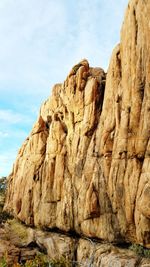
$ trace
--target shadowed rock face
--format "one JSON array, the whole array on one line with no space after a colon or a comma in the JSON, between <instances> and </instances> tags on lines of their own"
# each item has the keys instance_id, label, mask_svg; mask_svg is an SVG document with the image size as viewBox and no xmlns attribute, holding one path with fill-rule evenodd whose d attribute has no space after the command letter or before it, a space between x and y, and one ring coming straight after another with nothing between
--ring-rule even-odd
<instances>
[{"instance_id":1,"label":"shadowed rock face","mask_svg":"<svg viewBox=\"0 0 150 267\"><path fill-rule=\"evenodd\" d=\"M103 69L97 68L90 68L88 63L85 59L73 67L64 84L55 85L51 97L42 105L39 117L33 128L31 133L20 150L9 179L8 189L5 208L27 224L52 228L58 228L65 231L72 231L92 237L96 237L113 242L128 241L141 243L150 247L150 124L150 2L145 0L131 0L128 6L121 34L121 43L114 49L106 79Z\"/></svg>"}]
</instances>

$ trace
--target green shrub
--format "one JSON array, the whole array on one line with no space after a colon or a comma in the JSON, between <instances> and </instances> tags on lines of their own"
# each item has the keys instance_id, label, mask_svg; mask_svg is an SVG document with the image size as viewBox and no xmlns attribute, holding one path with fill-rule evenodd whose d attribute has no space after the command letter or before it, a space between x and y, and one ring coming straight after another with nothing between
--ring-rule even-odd
<instances>
[{"instance_id":1,"label":"green shrub","mask_svg":"<svg viewBox=\"0 0 150 267\"><path fill-rule=\"evenodd\" d=\"M142 246L143 245L136 244L132 244L129 248L133 251L138 255L142 257L150 258L150 249L148 249Z\"/></svg>"},{"instance_id":2,"label":"green shrub","mask_svg":"<svg viewBox=\"0 0 150 267\"><path fill-rule=\"evenodd\" d=\"M7 267L7 263L6 258L4 255L0 260L0 267Z\"/></svg>"},{"instance_id":3,"label":"green shrub","mask_svg":"<svg viewBox=\"0 0 150 267\"><path fill-rule=\"evenodd\" d=\"M23 265L21 266L28 267L50 267L48 266L55 267L71 267L71 264L70 263L66 258L62 257L59 259L53 259L51 260L47 258L49 257L43 254L38 254L40 255L36 256L34 260L29 260Z\"/></svg>"},{"instance_id":4,"label":"green shrub","mask_svg":"<svg viewBox=\"0 0 150 267\"><path fill-rule=\"evenodd\" d=\"M65 258L66 257L62 257L59 259L54 259L49 261L51 262L49 262L51 267L71 267L71 265L70 261Z\"/></svg>"},{"instance_id":5,"label":"green shrub","mask_svg":"<svg viewBox=\"0 0 150 267\"><path fill-rule=\"evenodd\" d=\"M4 192L6 190L7 182L6 177L1 177L0 180L0 191Z\"/></svg>"},{"instance_id":6,"label":"green shrub","mask_svg":"<svg viewBox=\"0 0 150 267\"><path fill-rule=\"evenodd\" d=\"M26 261L25 265L23 266L26 267L48 267L48 260L43 255L39 255L37 256L36 256L34 260L30 260Z\"/></svg>"},{"instance_id":7,"label":"green shrub","mask_svg":"<svg viewBox=\"0 0 150 267\"><path fill-rule=\"evenodd\" d=\"M5 211L1 211L3 212L0 212L0 223L6 222L6 221L11 219L14 217Z\"/></svg>"},{"instance_id":8,"label":"green shrub","mask_svg":"<svg viewBox=\"0 0 150 267\"><path fill-rule=\"evenodd\" d=\"M15 263L14 262L13 267L70 267L72 266L70 262L64 257L62 257L59 259L54 259L50 260L47 255L45 255L42 253L41 253L35 257L35 258L31 260L27 260L24 264L22 263ZM8 257L4 256L0 260L0 267L8 267L6 258Z\"/></svg>"}]
</instances>

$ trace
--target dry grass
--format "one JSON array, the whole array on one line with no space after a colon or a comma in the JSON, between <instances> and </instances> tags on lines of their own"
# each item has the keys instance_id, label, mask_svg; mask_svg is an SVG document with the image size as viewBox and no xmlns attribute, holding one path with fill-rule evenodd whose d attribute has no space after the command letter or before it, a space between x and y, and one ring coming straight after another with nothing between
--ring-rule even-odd
<instances>
[{"instance_id":1,"label":"dry grass","mask_svg":"<svg viewBox=\"0 0 150 267\"><path fill-rule=\"evenodd\" d=\"M10 219L12 220L7 220L7 224L9 236L10 240L11 238L13 242L14 240L14 243L19 243L23 245L24 244L28 241L28 234L27 227L20 222L16 219Z\"/></svg>"}]
</instances>

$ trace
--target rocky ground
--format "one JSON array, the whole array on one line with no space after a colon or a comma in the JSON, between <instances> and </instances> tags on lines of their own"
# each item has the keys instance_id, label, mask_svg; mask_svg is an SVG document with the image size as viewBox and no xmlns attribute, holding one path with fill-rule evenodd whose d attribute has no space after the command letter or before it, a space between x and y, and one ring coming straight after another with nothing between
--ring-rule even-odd
<instances>
[{"instance_id":1,"label":"rocky ground","mask_svg":"<svg viewBox=\"0 0 150 267\"><path fill-rule=\"evenodd\" d=\"M113 51L107 74L100 68L91 67L86 59L74 65L63 84L56 84L52 90L52 94L41 106L38 118L31 131L18 153L8 184L8 192L5 205L5 209L23 222L34 227L45 226L50 229L57 228L63 231L73 231L81 235L98 238L108 242L128 242L142 244L150 249L150 115L150 0L130 0L128 6L121 32L120 44Z\"/></svg>"},{"instance_id":2,"label":"rocky ground","mask_svg":"<svg viewBox=\"0 0 150 267\"><path fill-rule=\"evenodd\" d=\"M82 237L76 236L72 233L65 234L60 232L55 233L41 229L37 229L26 226L16 219L12 218L7 214L2 211L2 209L4 202L4 194L1 190L0 197L0 216L1 220L0 227L0 267L13 266L24 266L20 264L27 262L31 265L23 265L33 267L52 266L69 267L74 266L97 267L150 267L150 259L142 256L144 249L140 251L140 247L134 246L135 249L138 254L128 248L123 248L123 246L129 246L129 244L123 244L117 247L111 244L98 242L98 240L90 239L83 236ZM44 254L48 254L49 263L45 264L44 261L39 261Z\"/></svg>"},{"instance_id":3,"label":"rocky ground","mask_svg":"<svg viewBox=\"0 0 150 267\"><path fill-rule=\"evenodd\" d=\"M46 229L40 229L28 227L2 210L3 208L5 197L5 186L0 186L0 267L9 266L17 267L24 263L26 267L54 266L63 267L79 266L92 267L150 267L149 251L137 245L132 246L132 250L129 248L131 244L122 244L119 246L115 246L112 244L104 243L100 243L100 240L90 239L84 236L77 236L73 233L69 233L67 234L60 232L56 229L57 232L50 231L46 231ZM45 261L44 255L47 255ZM145 252L145 257L143 257Z\"/></svg>"},{"instance_id":4,"label":"rocky ground","mask_svg":"<svg viewBox=\"0 0 150 267\"><path fill-rule=\"evenodd\" d=\"M65 267L69 266L102 267L150 267L150 259L142 257L129 249L124 248L116 247L111 244L106 244L97 242L93 240L83 237L79 238L58 233L44 231L27 227L16 220L13 219L8 221L1 225L0 232L0 257L2 260L4 256L5 257L9 266L15 266L14 263L24 263L28 260L33 260L39 255L43 255L43 253L47 253L49 258L52 262L57 262L55 265L49 265L52 266L60 266ZM42 265L34 265L35 267L42 266L46 266L41 264ZM58 263L64 259L62 264Z\"/></svg>"},{"instance_id":5,"label":"rocky ground","mask_svg":"<svg viewBox=\"0 0 150 267\"><path fill-rule=\"evenodd\" d=\"M16 261L20 261L32 258L41 251L46 252L51 259L64 257L67 263L52 266L69 266L106 267L150 267L149 251L150 245L150 132L150 26L149 20L150 14L150 0L130 0L122 27L120 44L114 49L107 74L100 68L91 68L87 60L83 60L74 66L63 84L56 84L53 89L51 97L42 104L38 118L32 130L19 151L10 176L8 180L7 196L5 202L5 211L14 214L24 225L15 219L7 219L7 213L1 214L0 243L0 256L6 255L10 266ZM117 243L122 243L121 247L114 247ZM4 202L3 195L0 200ZM129 250L130 245L134 251ZM97 238L94 242L93 238ZM124 244L127 248L123 248Z\"/></svg>"},{"instance_id":6,"label":"rocky ground","mask_svg":"<svg viewBox=\"0 0 150 267\"><path fill-rule=\"evenodd\" d=\"M26 241L27 234L26 233L27 229L26 227L22 225L11 216L7 213L3 211L3 207L5 198L5 184L3 188L3 182L1 179L0 184L0 260L0 267L4 267L5 265L5 261L7 262L8 266L13 266L14 263L20 262L24 262L27 260L34 259L37 254L39 250L36 246L34 247L30 246L30 242Z\"/></svg>"}]
</instances>

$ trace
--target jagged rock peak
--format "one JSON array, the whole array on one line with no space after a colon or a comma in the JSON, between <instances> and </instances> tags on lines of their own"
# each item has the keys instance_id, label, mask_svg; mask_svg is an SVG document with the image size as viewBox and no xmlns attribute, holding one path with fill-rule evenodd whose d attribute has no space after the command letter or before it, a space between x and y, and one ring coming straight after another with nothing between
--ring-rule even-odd
<instances>
[{"instance_id":1,"label":"jagged rock peak","mask_svg":"<svg viewBox=\"0 0 150 267\"><path fill-rule=\"evenodd\" d=\"M65 231L74 230L75 220L75 216L74 212L78 213L78 208L74 202L74 198L80 188L82 172L88 151L92 139L94 140L95 131L98 125L103 103L104 90L106 77L104 71L100 68L90 68L87 60L83 60L73 67L64 83L55 85L52 92L52 96L42 105L38 119L33 128L30 135L26 140L19 152L11 174L9 180L9 184L7 198L5 208L12 211L17 217L28 224L40 225L52 228L55 227L65 230ZM99 207L95 205L89 209L87 206L87 216L96 216L97 211L99 215ZM93 201L95 201L96 194L93 192ZM81 231L77 221L77 231ZM77 188L74 187L75 183Z\"/></svg>"},{"instance_id":2,"label":"jagged rock peak","mask_svg":"<svg viewBox=\"0 0 150 267\"><path fill-rule=\"evenodd\" d=\"M85 235L115 242L127 241L140 243L148 247L150 246L150 209L149 205L150 195L150 66L150 0L130 0L122 28L120 44L114 49L108 70L107 79L103 70L98 68L90 68L86 59L73 67L64 84L55 85L51 97L42 105L39 117L29 137L22 146L14 165L13 171L9 178L9 183L5 208L27 224L36 225L51 228L58 228L64 231L73 231Z\"/></svg>"}]
</instances>

